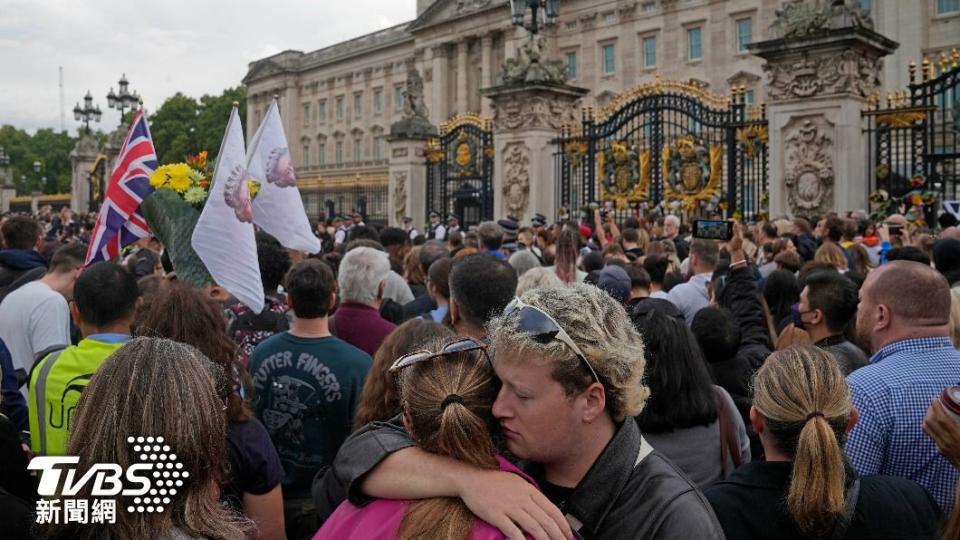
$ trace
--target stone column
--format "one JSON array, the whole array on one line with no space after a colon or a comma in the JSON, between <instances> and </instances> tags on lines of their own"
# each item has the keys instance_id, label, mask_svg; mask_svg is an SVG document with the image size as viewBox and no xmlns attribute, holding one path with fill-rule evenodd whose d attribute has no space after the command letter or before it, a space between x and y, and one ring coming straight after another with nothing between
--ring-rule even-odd
<instances>
[{"instance_id":1,"label":"stone column","mask_svg":"<svg viewBox=\"0 0 960 540\"><path fill-rule=\"evenodd\" d=\"M862 131L861 114L867 98L881 88L882 57L891 53L899 44L871 30L873 24L857 5L834 5L827 3L819 7L799 3L786 5L771 28L772 39L750 45L750 51L766 60L769 133L769 167L770 211L772 216L786 214L803 216L820 215L826 212L867 209L867 180L866 138Z\"/></svg>"},{"instance_id":2,"label":"stone column","mask_svg":"<svg viewBox=\"0 0 960 540\"><path fill-rule=\"evenodd\" d=\"M480 88L487 88L493 85L493 79L492 74L494 70L492 56L492 52L493 37L489 34L484 34L481 39L481 59L482 79L480 82ZM492 113L490 102L485 99L481 99L481 115L485 117L490 117Z\"/></svg>"},{"instance_id":3,"label":"stone column","mask_svg":"<svg viewBox=\"0 0 960 540\"><path fill-rule=\"evenodd\" d=\"M537 213L542 213L552 220L556 218L556 181L553 141L562 125L577 123L580 98L589 90L562 85L530 84L516 84L483 89L482 93L490 99L494 115L493 123L495 154L494 179L494 215L498 217L511 215L526 223Z\"/></svg>"},{"instance_id":4,"label":"stone column","mask_svg":"<svg viewBox=\"0 0 960 540\"><path fill-rule=\"evenodd\" d=\"M75 212L85 213L91 210L90 205L91 190L90 175L95 165L99 153L98 144L95 138L87 134L82 134L75 147L70 153L71 171L71 209Z\"/></svg>"},{"instance_id":5,"label":"stone column","mask_svg":"<svg viewBox=\"0 0 960 540\"><path fill-rule=\"evenodd\" d=\"M448 113L447 78L448 80L447 57L447 52L445 43L432 48L432 54L433 72L432 76L433 102L430 108L432 112L432 118L435 123L439 123L447 119Z\"/></svg>"},{"instance_id":6,"label":"stone column","mask_svg":"<svg viewBox=\"0 0 960 540\"><path fill-rule=\"evenodd\" d=\"M466 37L457 43L457 66L456 89L456 114L460 114L468 112L469 107L467 98L468 78L468 50L469 42Z\"/></svg>"},{"instance_id":7,"label":"stone column","mask_svg":"<svg viewBox=\"0 0 960 540\"><path fill-rule=\"evenodd\" d=\"M426 165L423 151L429 137L425 135L405 136L407 135L388 137L390 149L388 203L388 222L390 226L403 226L401 221L404 216L411 217L416 227L421 230L426 220Z\"/></svg>"},{"instance_id":8,"label":"stone column","mask_svg":"<svg viewBox=\"0 0 960 540\"><path fill-rule=\"evenodd\" d=\"M8 166L0 167L0 211L4 212L8 212L10 208L10 204L13 198L16 197L16 190L13 179L12 168Z\"/></svg>"}]
</instances>

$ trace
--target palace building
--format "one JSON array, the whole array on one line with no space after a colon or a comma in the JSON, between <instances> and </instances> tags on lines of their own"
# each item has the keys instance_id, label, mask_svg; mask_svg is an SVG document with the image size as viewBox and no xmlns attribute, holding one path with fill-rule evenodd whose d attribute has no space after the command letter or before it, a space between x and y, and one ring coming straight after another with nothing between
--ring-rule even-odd
<instances>
[{"instance_id":1,"label":"palace building","mask_svg":"<svg viewBox=\"0 0 960 540\"><path fill-rule=\"evenodd\" d=\"M479 91L495 85L504 62L516 56L527 32L511 24L509 2L494 0L418 0L415 20L310 52L288 50L250 63L244 82L248 87L247 128L252 135L273 98L277 95L309 217L316 220L321 213L363 211L374 221L387 219L388 174L391 152L388 137L391 125L402 118L408 71L415 68L423 79L423 100L435 126L458 114L476 113L489 118L492 105ZM581 105L601 108L623 92L656 79L690 82L716 94L728 94L732 87L743 88L743 100L749 104L766 100L763 61L749 52L747 44L768 39L768 31L785 2L773 0L563 0L558 22L544 29L547 57L563 61L571 85L588 89ZM899 43L899 48L882 62L883 93L906 87L909 62L936 58L960 45L960 0L858 0L874 20L874 30ZM820 5L832 0L812 0Z\"/></svg>"}]
</instances>

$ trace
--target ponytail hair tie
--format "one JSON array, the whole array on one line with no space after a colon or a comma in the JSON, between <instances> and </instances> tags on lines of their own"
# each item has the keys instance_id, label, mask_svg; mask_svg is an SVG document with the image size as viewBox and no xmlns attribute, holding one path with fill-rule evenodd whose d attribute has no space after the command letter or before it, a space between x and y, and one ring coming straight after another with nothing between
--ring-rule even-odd
<instances>
[{"instance_id":1,"label":"ponytail hair tie","mask_svg":"<svg viewBox=\"0 0 960 540\"><path fill-rule=\"evenodd\" d=\"M464 404L464 400L462 396L455 394L450 394L442 401L441 406L441 411L444 411L447 406L454 403Z\"/></svg>"},{"instance_id":2,"label":"ponytail hair tie","mask_svg":"<svg viewBox=\"0 0 960 540\"><path fill-rule=\"evenodd\" d=\"M818 411L816 411L807 415L806 420L805 418L805 423L811 420L812 418L817 417L825 418L825 416L822 412Z\"/></svg>"}]
</instances>

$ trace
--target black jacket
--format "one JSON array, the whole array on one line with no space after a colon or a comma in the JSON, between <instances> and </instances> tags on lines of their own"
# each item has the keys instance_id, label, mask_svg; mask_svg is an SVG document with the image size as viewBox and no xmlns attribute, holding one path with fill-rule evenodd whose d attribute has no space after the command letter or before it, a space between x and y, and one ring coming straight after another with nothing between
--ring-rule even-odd
<instances>
[{"instance_id":1,"label":"black jacket","mask_svg":"<svg viewBox=\"0 0 960 540\"><path fill-rule=\"evenodd\" d=\"M763 539L792 540L809 540L809 536L802 535L787 512L785 503L792 467L791 462L751 462L741 466L728 478L706 489L706 494L728 538L740 540ZM852 520L844 538L848 540L863 539L888 539L919 540L935 538L940 517L939 508L926 491L914 482L898 477L876 475L861 477L858 498ZM848 476L848 486L856 476L851 470Z\"/></svg>"},{"instance_id":2,"label":"black jacket","mask_svg":"<svg viewBox=\"0 0 960 540\"><path fill-rule=\"evenodd\" d=\"M740 344L735 356L725 361L715 362L711 364L716 384L724 388L732 397L745 422L749 427L749 411L751 403L750 386L754 374L773 350L764 313L760 291L749 268L736 268L729 272L726 283L721 290L717 300L720 307L728 309L733 313L741 333Z\"/></svg>"},{"instance_id":3,"label":"black jacket","mask_svg":"<svg viewBox=\"0 0 960 540\"><path fill-rule=\"evenodd\" d=\"M586 539L620 539L629 538L672 539L723 539L722 530L705 498L674 464L643 441L636 423L632 419L623 423L598 459L577 487L560 506L570 522L583 524L577 531ZM359 481L377 464L390 453L415 444L398 425L387 423L373 423L363 428L347 439L338 454L332 469L314 480L313 495L321 519L326 519L347 495L354 504L363 504L371 499L359 492ZM538 467L527 467L534 479L538 476Z\"/></svg>"}]
</instances>

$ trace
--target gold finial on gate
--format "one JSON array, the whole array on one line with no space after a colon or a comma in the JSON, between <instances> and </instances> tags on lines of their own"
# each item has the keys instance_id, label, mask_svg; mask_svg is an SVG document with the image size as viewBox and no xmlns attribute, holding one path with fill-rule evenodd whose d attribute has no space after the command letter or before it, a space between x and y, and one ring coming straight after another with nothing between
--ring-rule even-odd
<instances>
[{"instance_id":1,"label":"gold finial on gate","mask_svg":"<svg viewBox=\"0 0 960 540\"><path fill-rule=\"evenodd\" d=\"M958 62L960 62L960 52L957 48L953 48L951 52L952 65L950 66L955 70L958 66Z\"/></svg>"},{"instance_id":2,"label":"gold finial on gate","mask_svg":"<svg viewBox=\"0 0 960 540\"><path fill-rule=\"evenodd\" d=\"M949 62L946 52L941 52L939 61L940 69L942 75L947 69Z\"/></svg>"},{"instance_id":3,"label":"gold finial on gate","mask_svg":"<svg viewBox=\"0 0 960 540\"><path fill-rule=\"evenodd\" d=\"M921 64L921 77L923 82L927 81L930 77L929 73L930 71L931 64L928 58L924 57Z\"/></svg>"},{"instance_id":4,"label":"gold finial on gate","mask_svg":"<svg viewBox=\"0 0 960 540\"><path fill-rule=\"evenodd\" d=\"M588 106L587 109L587 119L591 121L594 119L594 111L592 106Z\"/></svg>"},{"instance_id":5,"label":"gold finial on gate","mask_svg":"<svg viewBox=\"0 0 960 540\"><path fill-rule=\"evenodd\" d=\"M869 95L866 99L865 106L866 106L866 110L869 111L873 110L874 106L874 97L873 95Z\"/></svg>"},{"instance_id":6,"label":"gold finial on gate","mask_svg":"<svg viewBox=\"0 0 960 540\"><path fill-rule=\"evenodd\" d=\"M909 72L910 82L911 84L915 83L916 72L917 68L916 62L912 61L911 61L908 68Z\"/></svg>"},{"instance_id":7,"label":"gold finial on gate","mask_svg":"<svg viewBox=\"0 0 960 540\"><path fill-rule=\"evenodd\" d=\"M888 92L887 97L887 108L889 109L893 107L894 99L894 95L892 92Z\"/></svg>"}]
</instances>

